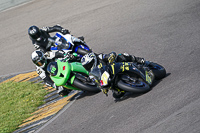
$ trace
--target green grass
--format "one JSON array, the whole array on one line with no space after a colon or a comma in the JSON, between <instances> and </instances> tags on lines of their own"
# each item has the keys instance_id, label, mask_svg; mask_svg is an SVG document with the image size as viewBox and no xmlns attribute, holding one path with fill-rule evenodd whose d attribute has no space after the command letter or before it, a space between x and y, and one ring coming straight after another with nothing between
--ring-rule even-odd
<instances>
[{"instance_id":1,"label":"green grass","mask_svg":"<svg viewBox=\"0 0 200 133\"><path fill-rule=\"evenodd\" d=\"M16 130L20 124L22 124L25 119L31 116L31 112L32 114L36 109L37 111L37 107L43 104L44 97L47 93L42 84L37 83L25 82L8 82L6 83L0 84L0 133L8 133L12 132Z\"/></svg>"}]
</instances>

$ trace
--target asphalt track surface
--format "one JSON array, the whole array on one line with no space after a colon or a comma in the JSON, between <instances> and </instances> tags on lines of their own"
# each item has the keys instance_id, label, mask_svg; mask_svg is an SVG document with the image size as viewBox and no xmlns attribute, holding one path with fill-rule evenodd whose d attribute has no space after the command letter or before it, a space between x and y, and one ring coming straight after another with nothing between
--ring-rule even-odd
<instances>
[{"instance_id":1,"label":"asphalt track surface","mask_svg":"<svg viewBox=\"0 0 200 133\"><path fill-rule=\"evenodd\" d=\"M0 75L4 75L14 73L32 70L34 67L30 59L31 52L34 50L27 35L27 28L33 24L41 27L46 26L51 26L58 23L70 30L73 35L78 36L83 35L88 45L96 52L102 52L107 53L113 51L118 53L127 52L161 64L166 68L168 75L161 81L156 83L150 92L142 95L129 95L121 101L115 102L110 91L108 98L101 93L93 95L84 95L79 98L70 106L53 120L39 130L40 133L200 133L200 81L199 83L200 73L200 44L200 0L107 0L56 0L56 4L54 0L35 0L25 5L8 10L0 13L0 40L1 44L0 55L1 58Z\"/></svg>"}]
</instances>

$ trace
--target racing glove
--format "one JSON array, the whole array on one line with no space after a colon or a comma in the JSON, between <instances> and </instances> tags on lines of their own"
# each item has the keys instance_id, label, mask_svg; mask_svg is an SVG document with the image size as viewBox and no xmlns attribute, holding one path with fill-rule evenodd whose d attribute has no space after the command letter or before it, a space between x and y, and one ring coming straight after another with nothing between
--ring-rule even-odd
<instances>
[{"instance_id":1,"label":"racing glove","mask_svg":"<svg viewBox=\"0 0 200 133\"><path fill-rule=\"evenodd\" d=\"M69 30L65 29L62 29L61 32L63 35L68 34L70 34Z\"/></svg>"},{"instance_id":2,"label":"racing glove","mask_svg":"<svg viewBox=\"0 0 200 133\"><path fill-rule=\"evenodd\" d=\"M114 52L112 52L108 55L110 55L108 58L108 62L111 63L113 63L114 62L116 57L116 53Z\"/></svg>"},{"instance_id":3,"label":"racing glove","mask_svg":"<svg viewBox=\"0 0 200 133\"><path fill-rule=\"evenodd\" d=\"M59 25L57 24L58 25L53 26L53 28L58 30L59 31L63 34L66 35L64 34L69 34L70 33L69 30L65 29Z\"/></svg>"},{"instance_id":4,"label":"racing glove","mask_svg":"<svg viewBox=\"0 0 200 133\"><path fill-rule=\"evenodd\" d=\"M145 59L140 57L135 57L137 63L144 64L145 63Z\"/></svg>"},{"instance_id":5,"label":"racing glove","mask_svg":"<svg viewBox=\"0 0 200 133\"><path fill-rule=\"evenodd\" d=\"M116 57L116 53L114 52L110 52L112 53L106 54L103 56L103 61L108 62L110 64L114 62Z\"/></svg>"}]
</instances>

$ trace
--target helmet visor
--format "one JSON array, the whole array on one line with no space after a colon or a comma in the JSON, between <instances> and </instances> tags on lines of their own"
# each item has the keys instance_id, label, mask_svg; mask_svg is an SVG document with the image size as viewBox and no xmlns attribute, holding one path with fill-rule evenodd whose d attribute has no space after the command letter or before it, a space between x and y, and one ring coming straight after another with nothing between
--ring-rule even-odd
<instances>
[{"instance_id":1,"label":"helmet visor","mask_svg":"<svg viewBox=\"0 0 200 133\"><path fill-rule=\"evenodd\" d=\"M34 59L32 59L34 63L35 64L40 67L45 65L46 61L44 57L43 56L41 57L36 56Z\"/></svg>"},{"instance_id":2,"label":"helmet visor","mask_svg":"<svg viewBox=\"0 0 200 133\"><path fill-rule=\"evenodd\" d=\"M37 66L43 66L45 64L45 60L40 60L35 63Z\"/></svg>"},{"instance_id":3,"label":"helmet visor","mask_svg":"<svg viewBox=\"0 0 200 133\"><path fill-rule=\"evenodd\" d=\"M39 40L37 39L41 37L41 32L39 31L35 33L30 35L32 38L32 39Z\"/></svg>"}]
</instances>

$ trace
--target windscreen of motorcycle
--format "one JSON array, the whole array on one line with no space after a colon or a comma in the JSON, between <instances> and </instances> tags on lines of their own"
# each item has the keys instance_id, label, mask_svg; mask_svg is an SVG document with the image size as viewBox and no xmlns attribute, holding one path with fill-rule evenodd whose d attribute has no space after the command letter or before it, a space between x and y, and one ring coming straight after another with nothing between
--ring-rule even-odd
<instances>
[{"instance_id":1,"label":"windscreen of motorcycle","mask_svg":"<svg viewBox=\"0 0 200 133\"><path fill-rule=\"evenodd\" d=\"M60 39L56 40L55 44L57 45L58 50L63 50L61 49L66 50L67 50L71 48L71 44L68 42L67 42L65 38L61 37Z\"/></svg>"}]
</instances>

